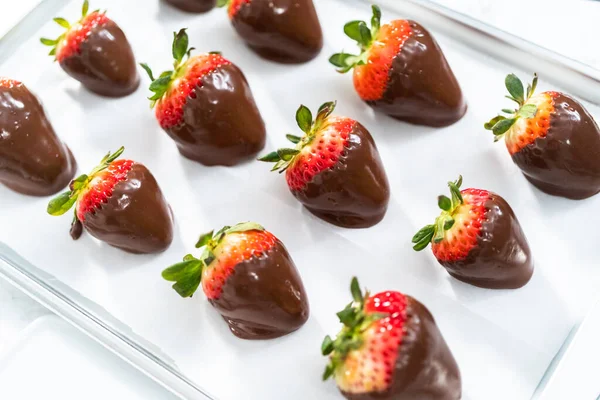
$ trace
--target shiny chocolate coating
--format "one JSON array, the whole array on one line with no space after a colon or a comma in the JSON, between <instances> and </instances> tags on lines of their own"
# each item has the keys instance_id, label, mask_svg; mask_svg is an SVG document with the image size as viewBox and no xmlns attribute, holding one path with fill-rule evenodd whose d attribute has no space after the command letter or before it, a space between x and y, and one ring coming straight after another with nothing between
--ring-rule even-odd
<instances>
[{"instance_id":1,"label":"shiny chocolate coating","mask_svg":"<svg viewBox=\"0 0 600 400\"><path fill-rule=\"evenodd\" d=\"M122 30L111 20L106 23L92 28L88 37L80 44L80 52L61 60L60 65L68 74L80 82L89 90L100 95L111 97L120 97L128 95L136 90L140 81L133 52Z\"/></svg>"},{"instance_id":2,"label":"shiny chocolate coating","mask_svg":"<svg viewBox=\"0 0 600 400\"><path fill-rule=\"evenodd\" d=\"M290 333L300 328L307 320L309 316L309 304L302 282L294 263L283 244L278 239L273 247L259 257L253 257L236 265L232 273L225 282L222 288L222 292L218 298L209 300L222 316L233 334L243 339L269 339L279 337Z\"/></svg>"},{"instance_id":3,"label":"shiny chocolate coating","mask_svg":"<svg viewBox=\"0 0 600 400\"><path fill-rule=\"evenodd\" d=\"M54 194L65 188L74 176L77 166L74 158L70 150L56 135L50 123L47 119L43 108L37 98L22 84L17 84L11 87L0 86L0 183L19 193L37 196L46 196Z\"/></svg>"},{"instance_id":4,"label":"shiny chocolate coating","mask_svg":"<svg viewBox=\"0 0 600 400\"><path fill-rule=\"evenodd\" d=\"M190 159L209 166L216 165L232 166L255 157L258 152L263 149L266 139L266 132L264 123L258 109L255 104L250 88L245 77L239 68L231 63L219 67L201 78L201 82L187 98L183 108L183 121L178 125L164 129L175 141L181 154Z\"/></svg>"},{"instance_id":5,"label":"shiny chocolate coating","mask_svg":"<svg viewBox=\"0 0 600 400\"><path fill-rule=\"evenodd\" d=\"M323 46L323 35L317 14L312 0L253 0L242 5L232 19L233 26L249 47L262 57L279 63L303 63L311 60L319 54Z\"/></svg>"},{"instance_id":6,"label":"shiny chocolate coating","mask_svg":"<svg viewBox=\"0 0 600 400\"><path fill-rule=\"evenodd\" d=\"M194 13L202 13L207 12L213 9L216 5L217 0L162 0L184 11Z\"/></svg>"},{"instance_id":7,"label":"shiny chocolate coating","mask_svg":"<svg viewBox=\"0 0 600 400\"><path fill-rule=\"evenodd\" d=\"M579 102L567 95L558 93L553 99L554 111L550 117L550 126L545 137L539 138L516 153L512 155L513 160L522 171L526 178L543 192L553 195L574 199L582 199L590 197L600 192L600 132L596 123L592 117Z\"/></svg>"},{"instance_id":8,"label":"shiny chocolate coating","mask_svg":"<svg viewBox=\"0 0 600 400\"><path fill-rule=\"evenodd\" d=\"M440 262L454 278L478 287L494 289L512 289L519 288L528 283L533 273L534 265L529 246L527 240L515 215L509 204L501 197L494 193L490 193L490 197L484 204L485 210L484 219L477 242L477 246L472 249L464 260L449 262Z\"/></svg>"},{"instance_id":9,"label":"shiny chocolate coating","mask_svg":"<svg viewBox=\"0 0 600 400\"><path fill-rule=\"evenodd\" d=\"M432 315L425 306L410 296L407 296L407 320L404 327L405 330L400 344L393 374L389 388L383 392L355 393L342 392L345 398L352 400L460 400L462 392L461 378L459 368Z\"/></svg>"},{"instance_id":10,"label":"shiny chocolate coating","mask_svg":"<svg viewBox=\"0 0 600 400\"><path fill-rule=\"evenodd\" d=\"M413 21L409 21L412 34L404 43L400 52L393 60L388 79L388 84L381 99L367 102L372 107L400 120L414 124L441 127L450 125L461 119L466 112L467 106L460 87L440 47L428 31L419 24Z\"/></svg>"},{"instance_id":11,"label":"shiny chocolate coating","mask_svg":"<svg viewBox=\"0 0 600 400\"><path fill-rule=\"evenodd\" d=\"M141 164L134 163L125 180L117 183L114 188L112 194L104 204L94 212L87 212L82 222L83 226L92 236L113 246L132 253L157 253L166 250L171 244L173 237L173 219L171 211L154 177L146 167Z\"/></svg>"},{"instance_id":12,"label":"shiny chocolate coating","mask_svg":"<svg viewBox=\"0 0 600 400\"><path fill-rule=\"evenodd\" d=\"M356 122L343 153L334 167L318 174L301 190L292 190L293 195L312 213L328 222L342 227L353 228L364 228L372 226L381 221L386 213L390 195L390 188L386 174L373 138L365 127L361 123Z\"/></svg>"}]
</instances>

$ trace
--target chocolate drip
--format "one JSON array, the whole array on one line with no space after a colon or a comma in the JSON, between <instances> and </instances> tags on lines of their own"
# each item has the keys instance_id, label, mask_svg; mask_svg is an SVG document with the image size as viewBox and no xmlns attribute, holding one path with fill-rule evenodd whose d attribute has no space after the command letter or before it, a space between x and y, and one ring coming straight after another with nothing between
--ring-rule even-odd
<instances>
[{"instance_id":1,"label":"chocolate drip","mask_svg":"<svg viewBox=\"0 0 600 400\"><path fill-rule=\"evenodd\" d=\"M596 123L592 117L579 102L569 96L559 93L553 100L555 112L550 116L550 125L546 137L536 139L534 143L528 145L512 156L513 160L519 167L527 179L542 191L549 194L574 199L584 199L592 196L600 192L600 132Z\"/></svg>"},{"instance_id":2,"label":"chocolate drip","mask_svg":"<svg viewBox=\"0 0 600 400\"><path fill-rule=\"evenodd\" d=\"M405 330L398 351L398 355L389 389L384 392L355 393L341 392L348 400L457 400L461 398L461 377L457 364L431 314L425 306L410 296L406 296L408 301L407 310L407 320L405 324Z\"/></svg>"},{"instance_id":3,"label":"chocolate drip","mask_svg":"<svg viewBox=\"0 0 600 400\"><path fill-rule=\"evenodd\" d=\"M441 127L450 125L461 119L466 112L467 108L461 89L442 51L435 40L425 28L413 21L409 21L413 34L405 41L399 54L394 58L389 74L388 85L381 100L366 102L376 109L382 111L395 118L414 124Z\"/></svg>"},{"instance_id":4,"label":"chocolate drip","mask_svg":"<svg viewBox=\"0 0 600 400\"><path fill-rule=\"evenodd\" d=\"M79 52L61 61L61 67L71 76L83 84L87 89L100 95L112 97L120 97L125 96L135 91L139 85L139 78L133 53L129 43L122 30L111 20L106 23L93 28L87 38L82 42Z\"/></svg>"},{"instance_id":5,"label":"chocolate drip","mask_svg":"<svg viewBox=\"0 0 600 400\"><path fill-rule=\"evenodd\" d=\"M242 5L232 20L232 24L242 39L246 41L247 45L263 58L282 63L303 63L311 60L319 54L323 44L322 31L314 5L312 0L254 0Z\"/></svg>"},{"instance_id":6,"label":"chocolate drip","mask_svg":"<svg viewBox=\"0 0 600 400\"><path fill-rule=\"evenodd\" d=\"M45 196L55 194L67 186L74 175L76 170L76 162L68 147L57 137L50 123L47 119L43 108L37 98L22 84L17 84L11 87L0 86L0 182L15 191L24 194L38 196Z\"/></svg>"},{"instance_id":7,"label":"chocolate drip","mask_svg":"<svg viewBox=\"0 0 600 400\"><path fill-rule=\"evenodd\" d=\"M251 91L244 75L237 66L231 64L220 67L203 77L200 84L195 88L183 107L183 120L181 124L164 130L175 140L181 154L188 158L206 165L220 165L231 166L252 158L264 147L266 139L265 125L255 104Z\"/></svg>"},{"instance_id":8,"label":"chocolate drip","mask_svg":"<svg viewBox=\"0 0 600 400\"><path fill-rule=\"evenodd\" d=\"M295 197L312 213L328 222L339 226L351 228L364 228L372 226L381 221L386 213L390 195L390 189L386 174L374 141L371 135L363 125L357 122L349 138L348 144L338 163L331 169L320 173L300 191L292 191Z\"/></svg>"},{"instance_id":9,"label":"chocolate drip","mask_svg":"<svg viewBox=\"0 0 600 400\"><path fill-rule=\"evenodd\" d=\"M173 240L173 221L171 211L155 179L148 169L141 164L134 163L127 175L127 179L116 184L110 197L97 211L86 213L83 225L91 235L113 246L132 253L154 253L161 252L167 249Z\"/></svg>"},{"instance_id":10,"label":"chocolate drip","mask_svg":"<svg viewBox=\"0 0 600 400\"><path fill-rule=\"evenodd\" d=\"M309 314L309 303L302 282L294 263L283 244L278 240L275 245L260 257L255 257L236 265L232 273L224 283L221 295L216 299L211 299L210 303L217 309L229 326L232 333L243 339L269 339L279 337L290 333L298 329L307 321Z\"/></svg>"},{"instance_id":11,"label":"chocolate drip","mask_svg":"<svg viewBox=\"0 0 600 400\"><path fill-rule=\"evenodd\" d=\"M207 12L213 9L216 5L216 0L163 0L182 10L187 12L198 13L202 13Z\"/></svg>"},{"instance_id":12,"label":"chocolate drip","mask_svg":"<svg viewBox=\"0 0 600 400\"><path fill-rule=\"evenodd\" d=\"M494 289L512 289L519 288L528 283L533 273L533 260L527 240L513 211L507 202L497 194L491 193L485 204L485 216L478 239L476 247L472 249L464 260L452 262L440 262L448 271L450 275L464 282L480 287Z\"/></svg>"}]
</instances>

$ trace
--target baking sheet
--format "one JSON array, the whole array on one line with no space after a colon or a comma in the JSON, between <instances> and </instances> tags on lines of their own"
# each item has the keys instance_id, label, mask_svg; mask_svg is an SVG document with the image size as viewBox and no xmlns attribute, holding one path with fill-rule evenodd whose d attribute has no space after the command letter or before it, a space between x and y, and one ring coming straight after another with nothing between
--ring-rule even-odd
<instances>
[{"instance_id":1,"label":"baking sheet","mask_svg":"<svg viewBox=\"0 0 600 400\"><path fill-rule=\"evenodd\" d=\"M107 151L126 146L126 156L146 164L156 177L176 215L176 236L170 249L161 255L129 255L86 236L74 243L68 235L70 217L52 218L45 213L47 200L21 196L0 186L0 238L35 264L98 303L172 357L183 372L216 397L257 399L285 397L291 399L335 399L340 397L333 383L319 381L325 362L319 351L323 335L338 332L335 313L347 303L349 279L355 275L372 290L397 289L417 297L432 311L461 368L465 399L529 399L570 329L588 308L600 281L594 229L600 197L578 202L546 196L527 183L511 160L502 144L493 144L492 135L482 129L482 124L505 105L503 81L507 72L515 72L525 78L534 71L520 71L467 48L442 35L436 35L470 103L467 115L452 127L437 129L408 125L373 112L354 94L350 75L338 75L326 61L333 52L354 47L341 30L347 20L370 18L370 8L363 3L338 0L315 0L325 34L325 49L315 61L296 67L265 62L246 48L231 27L223 9L204 15L183 14L159 2L103 0L91 5L105 9L126 33L140 62L147 62L156 70L169 68L172 32L187 26L191 45L202 51L219 50L245 72L268 128L267 150L284 145L286 132L297 132L293 115L301 102L314 109L325 101L338 99L337 113L359 119L374 135L393 190L388 215L378 226L364 230L347 230L326 224L303 209L288 191L283 178L263 163L253 162L231 168L202 166L181 157L169 137L159 128L145 98L147 79L136 93L122 99L105 99L85 91L48 58L37 38L59 32L51 22L0 67L0 74L21 80L40 97L58 134L70 145L83 172L89 171ZM202 295L182 300L160 276L160 271L191 251L199 233L243 220L256 220L284 241L301 272L311 305L311 318L301 330L280 340L249 342L236 339ZM528 286L515 291L494 291L475 288L451 279L428 252L414 253L409 242L414 232L437 216L436 195L446 192L446 182L463 173L466 186L481 187L500 193L511 203L529 239L537 268ZM80 1L69 4L59 15L72 19L79 15ZM561 87L540 81L539 90ZM600 109L585 103L593 114L600 116ZM385 21L399 16L386 11Z\"/></svg>"}]
</instances>

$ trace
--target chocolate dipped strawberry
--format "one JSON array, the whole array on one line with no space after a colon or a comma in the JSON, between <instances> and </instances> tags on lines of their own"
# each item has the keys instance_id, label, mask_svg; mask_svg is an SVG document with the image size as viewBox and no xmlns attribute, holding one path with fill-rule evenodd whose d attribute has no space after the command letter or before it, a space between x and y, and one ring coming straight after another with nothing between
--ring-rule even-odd
<instances>
[{"instance_id":1,"label":"chocolate dipped strawberry","mask_svg":"<svg viewBox=\"0 0 600 400\"><path fill-rule=\"evenodd\" d=\"M282 63L303 63L311 60L319 54L323 45L322 31L314 5L312 0L218 0L218 7L227 7L229 17L234 28L250 48L263 58Z\"/></svg>"},{"instance_id":2,"label":"chocolate dipped strawberry","mask_svg":"<svg viewBox=\"0 0 600 400\"><path fill-rule=\"evenodd\" d=\"M189 254L184 257L183 261L172 266L163 271L162 275L164 279L175 282L173 287L181 297L191 297L201 284L203 291L211 304L221 315L235 336L245 339L267 339L279 337L290 333L300 328L309 317L309 307L307 297L300 277L293 261L283 243L272 234L256 223L247 222L231 226L226 226L216 232L212 231L201 236L196 245L202 254L197 258Z\"/></svg>"},{"instance_id":3,"label":"chocolate dipped strawberry","mask_svg":"<svg viewBox=\"0 0 600 400\"><path fill-rule=\"evenodd\" d=\"M216 5L216 0L163 0L168 3L184 11L194 13L202 13L207 12L213 9Z\"/></svg>"},{"instance_id":4,"label":"chocolate dipped strawberry","mask_svg":"<svg viewBox=\"0 0 600 400\"><path fill-rule=\"evenodd\" d=\"M322 354L330 357L323 376L324 381L333 376L344 397L353 400L426 400L457 400L461 398L461 378L457 364L428 309L416 299L396 291L386 291L372 295L367 291L364 296L355 277L351 283L353 301L336 315L344 326L335 339L326 336L322 344Z\"/></svg>"},{"instance_id":5,"label":"chocolate dipped strawberry","mask_svg":"<svg viewBox=\"0 0 600 400\"><path fill-rule=\"evenodd\" d=\"M101 163L88 174L80 176L71 182L69 191L63 193L49 202L47 210L50 215L62 215L75 205L75 214L71 228L71 235L75 241L79 238L84 228L94 237L113 246L132 253L155 253L165 251L173 240L173 222L171 210L164 197L154 177L144 165L128 159L117 159L125 149L122 147L113 154L109 153L102 159Z\"/></svg>"},{"instance_id":6,"label":"chocolate dipped strawberry","mask_svg":"<svg viewBox=\"0 0 600 400\"><path fill-rule=\"evenodd\" d=\"M38 99L20 82L5 78L0 78L0 182L14 191L24 194L38 196L52 195L66 187L75 174L76 168L76 162L69 148L58 138L46 116L43 108Z\"/></svg>"},{"instance_id":7,"label":"chocolate dipped strawberry","mask_svg":"<svg viewBox=\"0 0 600 400\"><path fill-rule=\"evenodd\" d=\"M485 124L485 128L494 132L496 142L504 137L507 148L515 164L520 168L527 179L540 190L549 194L574 199L582 199L590 197L600 192L600 131L594 119L580 103L568 95L553 91L534 94L537 84L537 75L534 75L532 83L528 85L526 94L522 83L513 73L506 77L505 84L510 96L506 96L517 104L517 108L501 110L507 115L499 115Z\"/></svg>"},{"instance_id":8,"label":"chocolate dipped strawberry","mask_svg":"<svg viewBox=\"0 0 600 400\"><path fill-rule=\"evenodd\" d=\"M45 38L41 39L42 44L53 47L48 55L54 56L65 72L80 82L89 90L100 95L112 97L121 97L129 94L136 90L139 85L139 78L133 53L126 36L116 23L109 19L104 12L96 11L88 14L89 2L85 0L82 9L82 17L79 21L72 25L63 18L53 18L57 23L67 30L55 40Z\"/></svg>"},{"instance_id":9,"label":"chocolate dipped strawberry","mask_svg":"<svg viewBox=\"0 0 600 400\"><path fill-rule=\"evenodd\" d=\"M472 188L461 190L462 176L457 181L448 183L451 194L451 198L442 195L438 197L438 204L442 211L433 224L425 226L412 239L415 251L421 251L431 243L434 256L450 275L457 279L478 287L494 289L511 289L523 287L530 279L533 273L533 261L528 243L519 223L511 207L501 196L486 190Z\"/></svg>"},{"instance_id":10,"label":"chocolate dipped strawberry","mask_svg":"<svg viewBox=\"0 0 600 400\"><path fill-rule=\"evenodd\" d=\"M192 48L188 49L188 36L183 28L174 37L173 50L174 70L163 72L156 80L147 64L142 64L152 81L150 89L154 94L150 98L159 124L176 143L179 151L185 157L206 165L219 165L232 166L255 156L264 146L266 138L265 125L253 98L249 85L242 71L219 53L206 53L190 57Z\"/></svg>"},{"instance_id":11,"label":"chocolate dipped strawberry","mask_svg":"<svg viewBox=\"0 0 600 400\"><path fill-rule=\"evenodd\" d=\"M335 225L351 228L363 228L373 226L382 220L387 210L390 194L389 183L374 140L366 128L358 122L350 118L331 115L335 107L335 101L321 105L314 121L309 109L302 104L296 114L297 124L304 133L303 137L287 135L288 140L295 144L295 148L283 148L266 155L258 160L275 163L272 171L285 172L288 186L293 195L313 214Z\"/></svg>"},{"instance_id":12,"label":"chocolate dipped strawberry","mask_svg":"<svg viewBox=\"0 0 600 400\"><path fill-rule=\"evenodd\" d=\"M352 39L357 41L361 51L360 55L338 53L331 56L330 62L338 68L338 72L345 73L353 69L354 87L360 98L375 109L383 112L395 118L414 124L441 127L450 125L462 118L467 108L459 85L438 44L428 31L415 21L407 20L395 20L380 27L381 11L375 4L370 29L364 21L351 21L344 26L344 32Z\"/></svg>"}]
</instances>

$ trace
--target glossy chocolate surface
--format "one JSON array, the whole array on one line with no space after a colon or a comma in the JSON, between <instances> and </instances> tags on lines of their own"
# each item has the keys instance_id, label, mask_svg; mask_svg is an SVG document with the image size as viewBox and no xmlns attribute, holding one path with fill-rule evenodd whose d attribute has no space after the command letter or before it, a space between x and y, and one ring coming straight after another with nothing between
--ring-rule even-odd
<instances>
[{"instance_id":1,"label":"glossy chocolate surface","mask_svg":"<svg viewBox=\"0 0 600 400\"><path fill-rule=\"evenodd\" d=\"M579 102L569 96L559 93L554 99L554 107L555 111L550 117L550 125L545 138L539 138L529 145L512 155L513 160L523 172L526 178L541 190L549 194L574 199L583 199L594 195L600 191L600 132L596 123L593 118L583 107Z\"/></svg>"},{"instance_id":2,"label":"glossy chocolate surface","mask_svg":"<svg viewBox=\"0 0 600 400\"><path fill-rule=\"evenodd\" d=\"M414 124L441 127L450 125L461 119L466 112L467 106L460 87L442 51L435 40L425 28L413 21L409 21L413 33L405 42L399 54L394 58L389 75L388 85L381 100L366 102L376 109L382 111L395 118Z\"/></svg>"},{"instance_id":3,"label":"glossy chocolate surface","mask_svg":"<svg viewBox=\"0 0 600 400\"><path fill-rule=\"evenodd\" d=\"M462 391L460 371L455 360L439 330L431 314L425 306L408 295L407 318L404 335L398 350L398 355L391 383L387 391L356 394L341 392L348 400L460 400Z\"/></svg>"},{"instance_id":4,"label":"glossy chocolate surface","mask_svg":"<svg viewBox=\"0 0 600 400\"><path fill-rule=\"evenodd\" d=\"M201 13L209 11L213 9L216 5L217 0L162 0L184 11L188 12L197 13Z\"/></svg>"},{"instance_id":5,"label":"glossy chocolate surface","mask_svg":"<svg viewBox=\"0 0 600 400\"><path fill-rule=\"evenodd\" d=\"M302 63L314 59L320 52L323 45L322 31L314 5L312 0L251 0L250 2L242 5L232 20L232 24L242 39L246 41L247 45L263 58L282 63Z\"/></svg>"},{"instance_id":6,"label":"glossy chocolate surface","mask_svg":"<svg viewBox=\"0 0 600 400\"><path fill-rule=\"evenodd\" d=\"M309 304L302 282L294 263L283 244L278 239L276 244L260 257L255 257L236 265L232 273L227 279L222 288L220 297L209 301L216 308L228 324L231 331L234 335L244 339L269 339L283 336L300 328L307 320L309 316Z\"/></svg>"},{"instance_id":7,"label":"glossy chocolate surface","mask_svg":"<svg viewBox=\"0 0 600 400\"><path fill-rule=\"evenodd\" d=\"M76 169L76 162L68 147L57 137L50 123L47 119L43 108L37 98L22 84L18 84L9 88L0 86L0 182L14 191L28 195L45 196L54 194L65 188L74 176Z\"/></svg>"},{"instance_id":8,"label":"glossy chocolate surface","mask_svg":"<svg viewBox=\"0 0 600 400\"><path fill-rule=\"evenodd\" d=\"M112 21L108 21L107 23L93 28L86 40L83 41L80 47L80 52L64 59L60 63L61 67L71 76L83 84L86 88L95 93L110 97L121 97L129 94L136 90L140 81L134 56L129 43L122 30Z\"/></svg>"},{"instance_id":9,"label":"glossy chocolate surface","mask_svg":"<svg viewBox=\"0 0 600 400\"><path fill-rule=\"evenodd\" d=\"M440 262L448 271L450 275L464 282L480 287L494 289L513 289L522 287L529 281L533 273L533 260L527 240L513 211L507 202L497 194L491 193L485 204L485 216L476 247L471 250L465 260L457 262Z\"/></svg>"},{"instance_id":10,"label":"glossy chocolate surface","mask_svg":"<svg viewBox=\"0 0 600 400\"><path fill-rule=\"evenodd\" d=\"M148 169L141 164L134 163L127 175L127 179L119 182L114 187L112 196L94 213L87 213L82 223L85 228L92 236L113 246L132 253L154 253L161 252L167 249L173 240L173 220L171 211L155 179Z\"/></svg>"},{"instance_id":11,"label":"glossy chocolate surface","mask_svg":"<svg viewBox=\"0 0 600 400\"><path fill-rule=\"evenodd\" d=\"M188 158L206 165L220 165L231 166L253 158L264 147L266 138L265 126L258 109L255 104L250 88L241 70L231 63L220 67L203 77L201 83L186 100L183 110L183 123L165 130L175 141L181 154Z\"/></svg>"},{"instance_id":12,"label":"glossy chocolate surface","mask_svg":"<svg viewBox=\"0 0 600 400\"><path fill-rule=\"evenodd\" d=\"M373 138L364 126L357 122L350 135L348 144L338 163L331 169L320 173L300 191L292 191L293 195L312 213L328 222L339 226L351 228L364 228L372 226L381 221L386 213L390 195L390 189L386 174Z\"/></svg>"}]
</instances>

